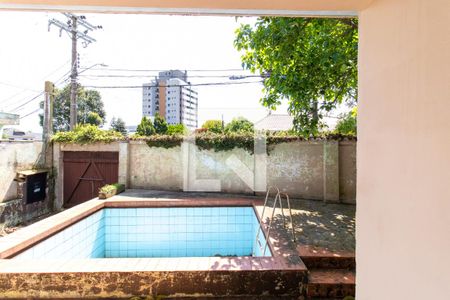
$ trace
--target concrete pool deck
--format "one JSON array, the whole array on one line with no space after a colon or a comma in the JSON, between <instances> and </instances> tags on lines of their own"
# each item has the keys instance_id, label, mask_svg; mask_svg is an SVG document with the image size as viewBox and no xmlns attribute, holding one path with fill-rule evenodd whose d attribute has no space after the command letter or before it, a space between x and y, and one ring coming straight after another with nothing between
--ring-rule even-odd
<instances>
[{"instance_id":1,"label":"concrete pool deck","mask_svg":"<svg viewBox=\"0 0 450 300\"><path fill-rule=\"evenodd\" d=\"M169 297L216 297L220 296L233 297L299 297L303 292L307 275L307 268L298 255L294 244L274 229L268 243L274 257L188 257L166 258L117 258L19 261L10 258L35 244L103 208L125 207L193 207L216 206L253 206L256 212L262 207L262 201L252 197L221 196L206 194L202 195L185 193L172 195L166 192L164 196L149 192L132 191L104 200L94 199L38 222L0 239L0 295L5 298L47 297L70 298L89 297L93 298L102 297L160 296Z\"/></svg>"}]
</instances>

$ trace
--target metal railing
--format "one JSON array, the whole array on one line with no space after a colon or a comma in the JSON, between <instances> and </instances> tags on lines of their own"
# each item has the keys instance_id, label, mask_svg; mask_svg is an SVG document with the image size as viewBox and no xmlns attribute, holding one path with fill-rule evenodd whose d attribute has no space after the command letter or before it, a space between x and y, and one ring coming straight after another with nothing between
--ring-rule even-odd
<instances>
[{"instance_id":1,"label":"metal railing","mask_svg":"<svg viewBox=\"0 0 450 300\"><path fill-rule=\"evenodd\" d=\"M287 203L289 217L291 225L291 229L292 237L294 243L296 242L294 224L293 225L292 213L289 196L285 193L281 193L277 187L269 187L267 191L262 211L259 222L259 227L256 236L256 242L262 252L263 255L265 255L270 237L273 221L278 202L281 212L282 220L284 229L286 227L286 218L284 213L282 199L282 194L285 198ZM276 194L274 198L271 217L269 219L269 223L267 227L267 234L265 237L265 242L263 246L259 238L259 236L262 230L262 226L264 226L264 215L266 208L268 205L268 201L270 194L272 190L276 190ZM253 255L255 255L255 250L253 250Z\"/></svg>"}]
</instances>

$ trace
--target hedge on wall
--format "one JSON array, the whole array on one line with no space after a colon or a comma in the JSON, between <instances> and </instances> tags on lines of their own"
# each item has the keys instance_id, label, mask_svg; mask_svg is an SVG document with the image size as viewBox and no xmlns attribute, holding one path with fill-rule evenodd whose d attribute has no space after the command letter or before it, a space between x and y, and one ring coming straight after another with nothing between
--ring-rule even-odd
<instances>
[{"instance_id":1,"label":"hedge on wall","mask_svg":"<svg viewBox=\"0 0 450 300\"><path fill-rule=\"evenodd\" d=\"M206 150L223 151L228 151L237 148L241 148L251 153L254 153L254 141L259 137L249 133L245 134L238 134L234 133L226 134L220 134L204 132L195 134L195 136L169 135L154 135L146 137L142 137L130 138L130 140L138 140L145 141L149 147L173 148L181 145L184 139L187 141L194 142L194 136L196 146L200 149ZM276 144L299 141L347 140L356 140L356 137L352 136L346 136L338 134L328 134L321 136L306 138L300 136L280 134L266 134L266 143L268 152Z\"/></svg>"},{"instance_id":2,"label":"hedge on wall","mask_svg":"<svg viewBox=\"0 0 450 300\"><path fill-rule=\"evenodd\" d=\"M124 136L120 133L112 130L101 130L96 125L85 124L74 127L76 128L72 131L62 132L57 132L52 138L53 142L65 143L86 144L94 143L98 142L105 143L109 143L120 140L124 140Z\"/></svg>"},{"instance_id":3,"label":"hedge on wall","mask_svg":"<svg viewBox=\"0 0 450 300\"><path fill-rule=\"evenodd\" d=\"M223 151L228 151L236 148L240 148L244 149L250 153L253 153L255 139L262 138L265 134L267 148L268 153L273 147L273 145L290 142L301 141L310 141L356 139L354 136L347 136L339 134L326 134L319 136L308 138L295 135L289 132L267 133L258 136L251 133L226 133L198 132L194 135L184 136L180 134L168 135L134 136L128 138L115 131L106 130L102 130L93 125L80 125L75 128L75 130L67 132L58 132L53 136L52 141L62 143L86 144L99 142L104 143L110 143L116 141L121 141L134 140L146 142L149 147L159 147L167 149L180 146L184 140L194 143L194 137L196 146L200 149L206 150Z\"/></svg>"}]
</instances>

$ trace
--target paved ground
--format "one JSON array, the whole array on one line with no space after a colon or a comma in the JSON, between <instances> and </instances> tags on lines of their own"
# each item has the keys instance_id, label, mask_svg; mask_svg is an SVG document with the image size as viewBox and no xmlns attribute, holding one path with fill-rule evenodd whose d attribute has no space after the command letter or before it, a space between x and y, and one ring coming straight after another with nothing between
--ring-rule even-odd
<instances>
[{"instance_id":1,"label":"paved ground","mask_svg":"<svg viewBox=\"0 0 450 300\"><path fill-rule=\"evenodd\" d=\"M355 252L355 206L344 204L327 204L322 201L312 200L291 199L292 215L297 243L301 245L308 245L309 247L334 251ZM282 226L281 210L276 210L277 215L274 221L277 227ZM288 216L288 209L284 209L285 216ZM265 216L269 216L271 209L265 213Z\"/></svg>"},{"instance_id":2,"label":"paved ground","mask_svg":"<svg viewBox=\"0 0 450 300\"><path fill-rule=\"evenodd\" d=\"M21 228L25 227L41 220L51 216L55 214L56 213L48 213L32 220L19 224L15 226L5 226L4 224L0 224L0 237L5 236L16 231Z\"/></svg>"}]
</instances>

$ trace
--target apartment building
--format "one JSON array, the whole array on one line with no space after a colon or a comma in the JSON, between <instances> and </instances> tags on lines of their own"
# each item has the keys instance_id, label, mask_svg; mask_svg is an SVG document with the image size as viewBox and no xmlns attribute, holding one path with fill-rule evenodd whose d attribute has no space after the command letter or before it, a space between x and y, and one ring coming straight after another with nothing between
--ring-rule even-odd
<instances>
[{"instance_id":1,"label":"apartment building","mask_svg":"<svg viewBox=\"0 0 450 300\"><path fill-rule=\"evenodd\" d=\"M183 124L190 129L194 129L198 127L198 92L191 86L187 80L187 73L179 70L164 71L159 73L157 78L151 82L143 84L143 97L142 106L143 116L154 117L156 113L164 117L168 124Z\"/></svg>"}]
</instances>

